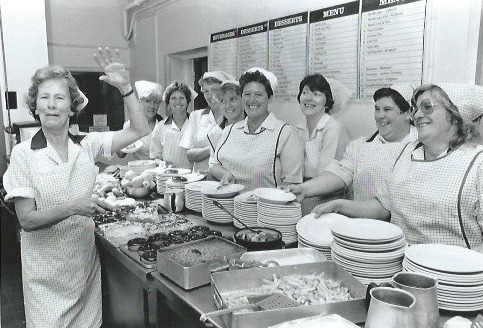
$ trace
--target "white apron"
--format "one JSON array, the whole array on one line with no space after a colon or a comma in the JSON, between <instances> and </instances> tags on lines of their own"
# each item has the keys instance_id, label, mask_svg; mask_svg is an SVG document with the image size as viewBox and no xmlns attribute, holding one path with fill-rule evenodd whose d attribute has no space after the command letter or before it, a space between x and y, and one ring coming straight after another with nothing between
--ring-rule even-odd
<instances>
[{"instance_id":1,"label":"white apron","mask_svg":"<svg viewBox=\"0 0 483 328\"><path fill-rule=\"evenodd\" d=\"M282 122L277 122L273 130L267 129L254 134L245 133L243 129L237 128L232 125L226 139L221 142L216 155L218 160L226 170L234 175L236 183L245 185L245 190L251 190L263 187L276 187L280 182L280 171L281 173L280 161L276 155L278 143L282 129L287 125Z\"/></svg>"},{"instance_id":2,"label":"white apron","mask_svg":"<svg viewBox=\"0 0 483 328\"><path fill-rule=\"evenodd\" d=\"M101 279L100 262L95 244L94 223L91 218L75 215L49 228L31 232L22 231L21 241L22 274L26 321L27 327L81 327L98 327L102 324ZM41 152L35 152L30 165L33 178L33 187L36 193L35 201L38 211L54 208L61 204L80 197L91 194L94 184L96 171L93 160L80 146L69 139L68 163L62 163L55 151L50 145L46 146L47 156Z\"/></svg>"}]
</instances>

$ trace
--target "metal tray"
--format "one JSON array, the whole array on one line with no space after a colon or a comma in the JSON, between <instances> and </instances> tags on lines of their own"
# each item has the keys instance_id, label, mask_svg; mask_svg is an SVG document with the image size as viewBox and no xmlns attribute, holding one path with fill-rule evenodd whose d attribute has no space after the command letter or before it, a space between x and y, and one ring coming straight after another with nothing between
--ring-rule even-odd
<instances>
[{"instance_id":1,"label":"metal tray","mask_svg":"<svg viewBox=\"0 0 483 328\"><path fill-rule=\"evenodd\" d=\"M234 258L239 258L246 250L245 248L221 237L215 236L210 237L160 249L158 250L157 261L157 267L158 271L181 287L187 290L211 283L210 282L210 266L214 263L225 261ZM186 258L175 259L175 254L180 254L185 251L190 251L194 249L202 249L199 255L199 259L190 264ZM204 254L205 249L213 248L213 252L217 253L215 257ZM225 244L229 251L224 253L220 246ZM207 260L203 259L204 255Z\"/></svg>"},{"instance_id":2,"label":"metal tray","mask_svg":"<svg viewBox=\"0 0 483 328\"><path fill-rule=\"evenodd\" d=\"M290 249L285 249L262 251L251 252L247 252L241 255L240 260L245 261L258 261L263 263L267 261L276 261L279 265L283 266L288 265L294 265L306 263L324 262L328 261L327 260L326 256L318 250L310 248L294 248Z\"/></svg>"},{"instance_id":3,"label":"metal tray","mask_svg":"<svg viewBox=\"0 0 483 328\"><path fill-rule=\"evenodd\" d=\"M365 302L366 286L334 262L316 262L297 265L240 270L236 270L213 273L210 278L215 302L218 308L226 308L221 295L227 292L263 286L263 279L272 280L273 274L280 275L325 273L325 277L339 281L348 289L355 300L330 303L319 305L310 305L290 308L243 313L229 313L222 316L223 320L228 327L235 328L259 328L266 327L290 320L321 314L337 314L355 323L365 322L366 316Z\"/></svg>"}]
</instances>

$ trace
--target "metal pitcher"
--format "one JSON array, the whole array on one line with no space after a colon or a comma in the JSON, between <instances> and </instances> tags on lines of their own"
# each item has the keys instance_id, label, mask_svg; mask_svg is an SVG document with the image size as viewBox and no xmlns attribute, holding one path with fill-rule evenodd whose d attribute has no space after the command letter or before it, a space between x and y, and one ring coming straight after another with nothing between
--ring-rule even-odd
<instances>
[{"instance_id":1,"label":"metal pitcher","mask_svg":"<svg viewBox=\"0 0 483 328\"><path fill-rule=\"evenodd\" d=\"M173 212L179 212L183 210L185 201L184 198L184 190L182 189L166 189L164 192L164 196L162 204L168 211Z\"/></svg>"},{"instance_id":2,"label":"metal pitcher","mask_svg":"<svg viewBox=\"0 0 483 328\"><path fill-rule=\"evenodd\" d=\"M397 288L410 292L416 298L416 303L414 307L415 325L416 328L439 328L439 312L437 292L437 288L438 284L437 280L422 274L409 272L400 272L393 276L393 285Z\"/></svg>"},{"instance_id":3,"label":"metal pitcher","mask_svg":"<svg viewBox=\"0 0 483 328\"><path fill-rule=\"evenodd\" d=\"M365 327L368 328L390 328L415 327L414 312L414 307L416 303L415 297L410 293L404 290L387 287L376 287L370 290L371 299L367 315Z\"/></svg>"}]
</instances>

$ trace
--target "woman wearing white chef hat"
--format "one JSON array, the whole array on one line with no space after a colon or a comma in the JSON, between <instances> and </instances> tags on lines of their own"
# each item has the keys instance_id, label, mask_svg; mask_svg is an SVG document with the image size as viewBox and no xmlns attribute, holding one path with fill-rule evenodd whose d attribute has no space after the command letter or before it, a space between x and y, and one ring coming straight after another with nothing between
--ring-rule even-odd
<instances>
[{"instance_id":1,"label":"woman wearing white chef hat","mask_svg":"<svg viewBox=\"0 0 483 328\"><path fill-rule=\"evenodd\" d=\"M141 80L135 82L135 89L142 109L152 131L157 123L163 119L158 113L159 108L162 101L163 93L163 89L160 84L148 81ZM142 142L140 148L133 152L133 157L136 159L150 159L150 149L151 133L139 140ZM123 129L126 129L130 127L130 119L123 124ZM121 158L125 157L126 153L121 150L116 154Z\"/></svg>"},{"instance_id":2,"label":"woman wearing white chef hat","mask_svg":"<svg viewBox=\"0 0 483 328\"><path fill-rule=\"evenodd\" d=\"M210 148L207 136L208 132L214 127L221 123L223 119L223 115L220 109L217 101L213 98L215 89L225 81L235 79L231 75L222 71L211 71L203 74L202 78L198 82L204 95L206 101L209 107L193 111L190 116L187 127L183 134L182 138L179 145L187 150L187 155L189 160L193 165L193 170L208 170L208 161L210 154Z\"/></svg>"},{"instance_id":3,"label":"woman wearing white chef hat","mask_svg":"<svg viewBox=\"0 0 483 328\"><path fill-rule=\"evenodd\" d=\"M278 119L268 111L268 107L278 83L274 74L261 68L254 67L245 72L239 79L242 97L242 104L247 116L244 120L238 122L225 129L214 155L210 160L210 173L223 184L238 183L245 185L246 189L250 190L261 187L274 187L286 183L301 183L303 178L303 146L294 128Z\"/></svg>"},{"instance_id":4,"label":"woman wearing white chef hat","mask_svg":"<svg viewBox=\"0 0 483 328\"><path fill-rule=\"evenodd\" d=\"M417 132L415 127L411 125L409 113L410 106L408 102L411 98L414 88L409 84L400 84L387 88L380 88L373 94L374 104L374 118L378 130L374 133L351 141L347 147L342 159L332 161L324 171L316 177L301 184L288 186L284 189L296 193L298 201L302 201L306 197L320 196L325 197L350 187L350 192L355 200L369 199L375 196L392 169L394 162L404 146L408 143L417 140Z\"/></svg>"},{"instance_id":5,"label":"woman wearing white chef hat","mask_svg":"<svg viewBox=\"0 0 483 328\"><path fill-rule=\"evenodd\" d=\"M318 217L321 213L336 212L349 216L388 220L401 227L409 244L436 243L453 245L483 251L483 146L475 142L475 126L469 122L465 123L457 107L442 88L436 85L423 85L415 90L411 102L411 116L418 131L418 140L405 146L394 164L391 175L381 187L376 197L365 201L336 200L319 206L315 211ZM483 98L479 98L476 103L483 104Z\"/></svg>"}]
</instances>

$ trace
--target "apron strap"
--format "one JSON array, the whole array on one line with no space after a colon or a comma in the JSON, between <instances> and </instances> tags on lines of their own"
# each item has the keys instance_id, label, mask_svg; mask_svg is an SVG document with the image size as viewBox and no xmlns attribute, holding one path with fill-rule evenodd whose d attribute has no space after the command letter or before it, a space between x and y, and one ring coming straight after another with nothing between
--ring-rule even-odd
<instances>
[{"instance_id":1,"label":"apron strap","mask_svg":"<svg viewBox=\"0 0 483 328\"><path fill-rule=\"evenodd\" d=\"M277 151L281 134L285 126L289 125L288 124L284 124L280 129L277 139L275 147L274 159L273 168L273 175L275 186L276 187L278 187L276 176L276 165Z\"/></svg>"},{"instance_id":2,"label":"apron strap","mask_svg":"<svg viewBox=\"0 0 483 328\"><path fill-rule=\"evenodd\" d=\"M216 156L216 158L218 162L222 165L222 164L219 158L219 152L224 145L228 139L230 135L235 124L232 124L227 135L225 139L222 143L218 149L218 151L217 152L215 148Z\"/></svg>"},{"instance_id":3,"label":"apron strap","mask_svg":"<svg viewBox=\"0 0 483 328\"><path fill-rule=\"evenodd\" d=\"M471 249L464 227L463 221L461 213L461 205L462 191L468 175L475 162L479 155L483 154L483 150L479 152L478 152L470 163L466 171L459 189L458 198L457 208L458 212L458 217L459 223L463 237L464 240L468 249Z\"/></svg>"}]
</instances>

